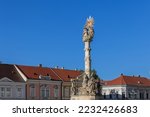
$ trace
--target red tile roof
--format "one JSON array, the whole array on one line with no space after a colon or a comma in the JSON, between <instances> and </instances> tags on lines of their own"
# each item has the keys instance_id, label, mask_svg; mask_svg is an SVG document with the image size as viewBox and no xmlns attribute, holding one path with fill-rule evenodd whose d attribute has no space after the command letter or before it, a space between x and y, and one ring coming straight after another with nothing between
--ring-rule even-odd
<instances>
[{"instance_id":1,"label":"red tile roof","mask_svg":"<svg viewBox=\"0 0 150 117\"><path fill-rule=\"evenodd\" d=\"M51 70L55 73L64 81L71 81L69 80L73 79L82 74L82 72L80 71L73 70L61 69L55 68L51 68Z\"/></svg>"},{"instance_id":2,"label":"red tile roof","mask_svg":"<svg viewBox=\"0 0 150 117\"><path fill-rule=\"evenodd\" d=\"M39 75L46 76L50 75L48 76L50 76L52 80L59 80L66 81L70 81L71 78L74 78L81 74L81 72L73 70L60 69L56 68L58 69L53 68L43 67L35 66L31 66L17 65L17 66L24 74L28 79L39 79Z\"/></svg>"},{"instance_id":3,"label":"red tile roof","mask_svg":"<svg viewBox=\"0 0 150 117\"><path fill-rule=\"evenodd\" d=\"M117 78L113 80L109 81L105 81L104 85L110 85L108 86L113 85L127 85L142 86L150 86L150 79L144 77L130 76L120 75L122 76L120 76Z\"/></svg>"},{"instance_id":4,"label":"red tile roof","mask_svg":"<svg viewBox=\"0 0 150 117\"><path fill-rule=\"evenodd\" d=\"M0 79L1 79L5 77L6 77L10 79L13 81L18 82L23 82L23 80L15 68L14 65L8 64L0 64Z\"/></svg>"},{"instance_id":5,"label":"red tile roof","mask_svg":"<svg viewBox=\"0 0 150 117\"><path fill-rule=\"evenodd\" d=\"M46 67L32 66L17 65L16 65L21 71L28 79L32 79L39 80L39 77L40 75L45 76L51 76L49 77L53 80L62 80L48 68Z\"/></svg>"}]
</instances>

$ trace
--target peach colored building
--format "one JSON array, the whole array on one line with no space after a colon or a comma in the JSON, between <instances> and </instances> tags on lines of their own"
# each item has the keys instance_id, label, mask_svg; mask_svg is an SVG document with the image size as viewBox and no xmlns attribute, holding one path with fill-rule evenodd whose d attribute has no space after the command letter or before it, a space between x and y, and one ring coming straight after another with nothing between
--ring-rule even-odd
<instances>
[{"instance_id":1,"label":"peach colored building","mask_svg":"<svg viewBox=\"0 0 150 117\"><path fill-rule=\"evenodd\" d=\"M61 79L59 79L57 75L53 73L50 69L46 67L42 67L42 65L38 66L31 66L18 65L14 66L16 67L18 71L21 75L24 80L25 80L26 84L26 99L29 100L45 100L43 99L52 100L57 100L61 99L61 86L62 82Z\"/></svg>"},{"instance_id":2,"label":"peach colored building","mask_svg":"<svg viewBox=\"0 0 150 117\"><path fill-rule=\"evenodd\" d=\"M71 79L75 79L76 78L82 74L82 72L77 70L70 70L62 68L50 68L53 72L55 75L58 75L56 76L62 80L62 91L61 89L62 95L62 99L65 100L69 100L71 96Z\"/></svg>"}]
</instances>

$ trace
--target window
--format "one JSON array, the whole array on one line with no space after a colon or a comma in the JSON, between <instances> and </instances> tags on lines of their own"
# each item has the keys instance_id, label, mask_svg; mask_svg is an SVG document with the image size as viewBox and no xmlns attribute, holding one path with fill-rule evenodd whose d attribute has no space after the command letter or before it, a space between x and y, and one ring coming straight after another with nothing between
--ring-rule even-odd
<instances>
[{"instance_id":1,"label":"window","mask_svg":"<svg viewBox=\"0 0 150 117\"><path fill-rule=\"evenodd\" d=\"M50 91L48 86L42 86L40 90L41 94L42 99L43 98L47 98L47 100L50 94Z\"/></svg>"},{"instance_id":2,"label":"window","mask_svg":"<svg viewBox=\"0 0 150 117\"><path fill-rule=\"evenodd\" d=\"M131 93L128 93L129 98L131 98Z\"/></svg>"},{"instance_id":3,"label":"window","mask_svg":"<svg viewBox=\"0 0 150 117\"><path fill-rule=\"evenodd\" d=\"M125 99L125 92L122 92L122 99Z\"/></svg>"},{"instance_id":4,"label":"window","mask_svg":"<svg viewBox=\"0 0 150 117\"><path fill-rule=\"evenodd\" d=\"M69 92L70 93L69 87L64 87L64 97L69 98L70 96Z\"/></svg>"},{"instance_id":5,"label":"window","mask_svg":"<svg viewBox=\"0 0 150 117\"><path fill-rule=\"evenodd\" d=\"M22 97L22 88L19 88L17 89L18 97Z\"/></svg>"},{"instance_id":6,"label":"window","mask_svg":"<svg viewBox=\"0 0 150 117\"><path fill-rule=\"evenodd\" d=\"M149 95L150 94L146 93L146 99L149 99Z\"/></svg>"},{"instance_id":7,"label":"window","mask_svg":"<svg viewBox=\"0 0 150 117\"><path fill-rule=\"evenodd\" d=\"M117 91L116 95L116 99L119 99L119 95Z\"/></svg>"},{"instance_id":8,"label":"window","mask_svg":"<svg viewBox=\"0 0 150 117\"><path fill-rule=\"evenodd\" d=\"M142 92L140 92L140 99L144 99L144 93Z\"/></svg>"},{"instance_id":9,"label":"window","mask_svg":"<svg viewBox=\"0 0 150 117\"><path fill-rule=\"evenodd\" d=\"M56 84L54 87L54 98L58 98L58 86Z\"/></svg>"},{"instance_id":10,"label":"window","mask_svg":"<svg viewBox=\"0 0 150 117\"><path fill-rule=\"evenodd\" d=\"M106 93L104 93L104 99L106 99Z\"/></svg>"},{"instance_id":11,"label":"window","mask_svg":"<svg viewBox=\"0 0 150 117\"><path fill-rule=\"evenodd\" d=\"M134 99L137 99L137 94L134 94Z\"/></svg>"},{"instance_id":12,"label":"window","mask_svg":"<svg viewBox=\"0 0 150 117\"><path fill-rule=\"evenodd\" d=\"M35 96L35 86L34 85L30 85L30 96L33 97Z\"/></svg>"},{"instance_id":13,"label":"window","mask_svg":"<svg viewBox=\"0 0 150 117\"><path fill-rule=\"evenodd\" d=\"M8 98L11 97L11 87L1 87L0 90L0 97L4 97Z\"/></svg>"},{"instance_id":14,"label":"window","mask_svg":"<svg viewBox=\"0 0 150 117\"><path fill-rule=\"evenodd\" d=\"M110 94L110 99L112 99L112 94Z\"/></svg>"},{"instance_id":15,"label":"window","mask_svg":"<svg viewBox=\"0 0 150 117\"><path fill-rule=\"evenodd\" d=\"M11 89L12 88L8 87L6 89L6 97L11 97Z\"/></svg>"},{"instance_id":16,"label":"window","mask_svg":"<svg viewBox=\"0 0 150 117\"><path fill-rule=\"evenodd\" d=\"M3 87L1 87L1 97L5 97L5 88Z\"/></svg>"}]
</instances>

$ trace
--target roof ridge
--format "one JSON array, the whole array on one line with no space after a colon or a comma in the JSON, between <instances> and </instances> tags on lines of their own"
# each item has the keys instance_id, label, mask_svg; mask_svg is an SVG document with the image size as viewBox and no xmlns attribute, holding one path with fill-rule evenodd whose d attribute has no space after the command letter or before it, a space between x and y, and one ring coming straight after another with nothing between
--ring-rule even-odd
<instances>
[{"instance_id":1,"label":"roof ridge","mask_svg":"<svg viewBox=\"0 0 150 117\"><path fill-rule=\"evenodd\" d=\"M53 73L59 77L59 79L63 81L63 80L51 67L50 69Z\"/></svg>"},{"instance_id":2,"label":"roof ridge","mask_svg":"<svg viewBox=\"0 0 150 117\"><path fill-rule=\"evenodd\" d=\"M51 69L61 70L72 71L76 72L80 72L80 70L69 69L63 68L65 69L60 68L56 68L52 67Z\"/></svg>"},{"instance_id":3,"label":"roof ridge","mask_svg":"<svg viewBox=\"0 0 150 117\"><path fill-rule=\"evenodd\" d=\"M45 68L49 69L49 67L43 66L42 67L31 65L22 65L14 64L18 66L28 67L41 68Z\"/></svg>"}]
</instances>

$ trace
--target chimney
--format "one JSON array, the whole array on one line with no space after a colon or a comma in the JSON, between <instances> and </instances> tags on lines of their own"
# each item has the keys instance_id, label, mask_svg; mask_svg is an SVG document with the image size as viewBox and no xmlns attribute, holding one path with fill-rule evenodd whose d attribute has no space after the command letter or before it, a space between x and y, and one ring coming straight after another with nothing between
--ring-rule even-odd
<instances>
[{"instance_id":1,"label":"chimney","mask_svg":"<svg viewBox=\"0 0 150 117\"><path fill-rule=\"evenodd\" d=\"M39 64L38 67L42 67L42 64Z\"/></svg>"},{"instance_id":2,"label":"chimney","mask_svg":"<svg viewBox=\"0 0 150 117\"><path fill-rule=\"evenodd\" d=\"M77 68L75 68L75 71L77 71Z\"/></svg>"}]
</instances>

